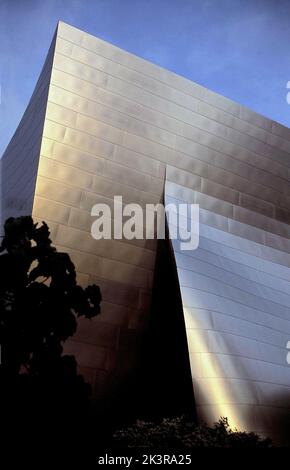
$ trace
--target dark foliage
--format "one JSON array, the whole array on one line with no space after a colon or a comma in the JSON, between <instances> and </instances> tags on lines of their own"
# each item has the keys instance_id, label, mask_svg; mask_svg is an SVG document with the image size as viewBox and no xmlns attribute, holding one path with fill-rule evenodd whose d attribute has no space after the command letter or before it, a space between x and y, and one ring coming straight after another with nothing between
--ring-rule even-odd
<instances>
[{"instance_id":1,"label":"dark foliage","mask_svg":"<svg viewBox=\"0 0 290 470\"><path fill-rule=\"evenodd\" d=\"M84 289L77 285L75 268L68 254L57 252L50 239L48 226L43 222L39 228L30 216L8 219L5 224L5 231L0 250L0 333L1 355L0 376L1 398L0 408L2 417L7 415L11 424L15 418L20 426L29 420L42 424L57 418L61 422L83 415L87 409L90 387L77 372L77 365L74 356L63 355L63 343L77 331L77 317L81 316L90 319L100 312L101 293L98 287L93 285Z\"/></svg>"},{"instance_id":2,"label":"dark foliage","mask_svg":"<svg viewBox=\"0 0 290 470\"><path fill-rule=\"evenodd\" d=\"M134 425L122 430L117 431L114 435L114 446L118 448L130 448L150 452L154 452L158 451L163 452L186 451L197 448L267 448L271 447L271 440L262 438L254 433L232 431L229 426L227 418L222 418L211 427L205 424L198 426L182 417L173 419L164 419L158 424L149 422L139 421Z\"/></svg>"}]
</instances>

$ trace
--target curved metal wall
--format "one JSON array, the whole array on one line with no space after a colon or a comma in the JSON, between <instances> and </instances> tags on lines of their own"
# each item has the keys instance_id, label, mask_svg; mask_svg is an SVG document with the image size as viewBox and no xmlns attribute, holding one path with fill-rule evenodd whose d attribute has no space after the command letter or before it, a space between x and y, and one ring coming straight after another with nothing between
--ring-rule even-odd
<instances>
[{"instance_id":1,"label":"curved metal wall","mask_svg":"<svg viewBox=\"0 0 290 470\"><path fill-rule=\"evenodd\" d=\"M215 422L222 416L228 417L231 427L273 436L276 441L287 443L289 437L290 369L286 361L286 345L290 335L290 253L288 239L273 235L276 248L251 240L254 228L241 222L232 232L231 227L232 219L201 208L200 219L200 242L197 250L185 251L180 249L181 232L179 240L172 240L181 290L195 397L200 421ZM166 203L194 203L199 194L169 181L166 186ZM264 235L264 231L257 229L256 237Z\"/></svg>"},{"instance_id":2,"label":"curved metal wall","mask_svg":"<svg viewBox=\"0 0 290 470\"><path fill-rule=\"evenodd\" d=\"M175 251L187 324L193 381L201 416L210 420L226 413L234 424L268 433L274 429L278 414L285 415L290 380L285 356L290 316L288 301L289 274L290 130L198 85L61 22L57 29L54 52L49 65L48 93L31 115L26 114L3 159L4 205L15 214L30 210L33 197L33 218L49 222L53 241L59 249L69 252L78 270L79 281L84 285L96 281L103 291L103 316L90 322L80 322L77 336L67 345L67 351L76 354L81 371L92 384L97 399L118 389L127 379L136 366L137 350L146 327L150 307L156 252L156 240L93 240L91 236L91 207L99 201L112 205L114 195L122 195L124 202L155 203L162 201L165 181L167 197L193 201L201 206L201 242L198 250L186 254ZM9 173L17 158L13 149L23 138L39 152L25 153L24 162L27 167L37 169L36 186L33 177L23 180L23 186L13 184L18 172ZM41 126L41 133L33 133L35 119ZM27 205L17 205L20 199L28 201Z\"/></svg>"}]
</instances>

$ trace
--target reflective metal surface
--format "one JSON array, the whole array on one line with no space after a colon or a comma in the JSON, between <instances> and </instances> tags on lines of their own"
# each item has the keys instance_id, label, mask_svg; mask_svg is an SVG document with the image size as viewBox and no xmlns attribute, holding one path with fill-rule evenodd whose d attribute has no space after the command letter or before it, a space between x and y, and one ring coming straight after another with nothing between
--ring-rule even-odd
<instances>
[{"instance_id":1,"label":"reflective metal surface","mask_svg":"<svg viewBox=\"0 0 290 470\"><path fill-rule=\"evenodd\" d=\"M162 201L165 188L166 201L177 200L200 204L200 247L193 252L180 252L177 243L173 243L182 295L194 389L201 419L212 421L223 415L228 416L232 425L273 435L283 434L281 420L290 410L290 379L286 343L290 336L290 241L290 130L200 86L77 29L60 22L45 65L27 110L1 161L2 181L2 223L6 216L32 213L35 219L48 221L52 238L57 247L69 253L78 270L79 281L84 285L95 282L101 286L104 298L102 318L80 324L78 336L68 343L66 351L76 354L81 371L92 385L97 399L117 388L136 366L137 345L146 328L149 311L157 243L153 240L94 241L90 236L92 204L103 201L112 206L114 195L122 195L124 202L155 203Z\"/></svg>"}]
</instances>

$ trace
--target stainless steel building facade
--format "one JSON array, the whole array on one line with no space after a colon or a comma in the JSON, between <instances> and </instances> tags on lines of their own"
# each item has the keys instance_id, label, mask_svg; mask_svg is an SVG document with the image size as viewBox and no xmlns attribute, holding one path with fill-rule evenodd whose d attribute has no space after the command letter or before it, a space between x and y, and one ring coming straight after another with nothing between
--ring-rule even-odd
<instances>
[{"instance_id":1,"label":"stainless steel building facade","mask_svg":"<svg viewBox=\"0 0 290 470\"><path fill-rule=\"evenodd\" d=\"M133 202L140 204L177 201L200 204L200 242L198 250L181 252L177 241L172 242L181 294L196 405L199 418L210 422L227 415L232 427L260 432L283 439L285 416L290 413L290 367L286 361L286 345L290 337L290 130L198 85L66 24L60 22L37 86L22 120L1 160L2 182L2 223L6 217L31 213L35 219L48 221L54 245L69 253L77 268L80 283L86 285L93 282L100 285L104 299L102 316L92 321L80 321L77 335L67 343L66 352L76 354L81 372L92 385L97 399L105 394L112 377L118 377L117 382L126 382L126 376L136 367L138 342L146 329L149 314L157 248L157 240L94 240L91 235L91 207L99 201L112 205L114 195L122 195L124 203Z\"/></svg>"}]
</instances>

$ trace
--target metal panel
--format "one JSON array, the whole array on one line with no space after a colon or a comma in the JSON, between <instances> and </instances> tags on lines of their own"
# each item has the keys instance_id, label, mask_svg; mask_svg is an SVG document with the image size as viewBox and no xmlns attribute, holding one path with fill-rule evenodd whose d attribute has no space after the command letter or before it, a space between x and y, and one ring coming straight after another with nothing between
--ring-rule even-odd
<instances>
[{"instance_id":1,"label":"metal panel","mask_svg":"<svg viewBox=\"0 0 290 470\"><path fill-rule=\"evenodd\" d=\"M229 220L229 233L208 227L204 221L200 228L201 239L199 247L194 251L181 251L178 239L173 244L181 291L191 364L192 377L200 419L210 421L216 420L223 415L228 417L233 427L267 433L274 433L273 421L267 421L267 416L275 409L279 413L281 407L289 407L287 397L290 390L290 371L286 361L286 344L290 335L290 319L289 315L290 297L289 293L290 263L283 260L286 266L282 266L279 250L274 250L267 246L266 232L260 231L262 239L256 238L253 227L240 223L237 227L239 236L235 236L235 221ZM180 186L166 181L165 190L165 199L168 203L174 200L188 202L186 194ZM245 414L245 407L240 405L251 405L250 413ZM259 414L259 423L254 417ZM260 243L265 244L262 250Z\"/></svg>"},{"instance_id":2,"label":"metal panel","mask_svg":"<svg viewBox=\"0 0 290 470\"><path fill-rule=\"evenodd\" d=\"M162 200L166 179L166 202L200 203L200 242L197 250L181 252L178 239L172 241L181 288L194 388L200 417L211 422L223 415L228 417L232 425L277 436L290 389L289 369L286 363L286 342L290 334L290 226L290 189L290 130L200 86L92 36L60 22L47 61L26 112L2 160L4 216L32 213L35 219L49 221L52 239L58 248L69 253L77 268L79 282L84 286L94 282L100 285L103 295L103 315L92 325L81 321L77 338L67 344L66 350L77 356L81 372L92 383L96 399L104 395L108 384L117 370L121 383L136 366L136 353L140 335L145 330L149 315L157 242L153 240L104 240L97 242L90 235L92 206L99 201L113 207L113 195L123 195L123 203L156 203ZM188 220L184 217L179 220L180 237L184 232Z\"/></svg>"}]
</instances>

